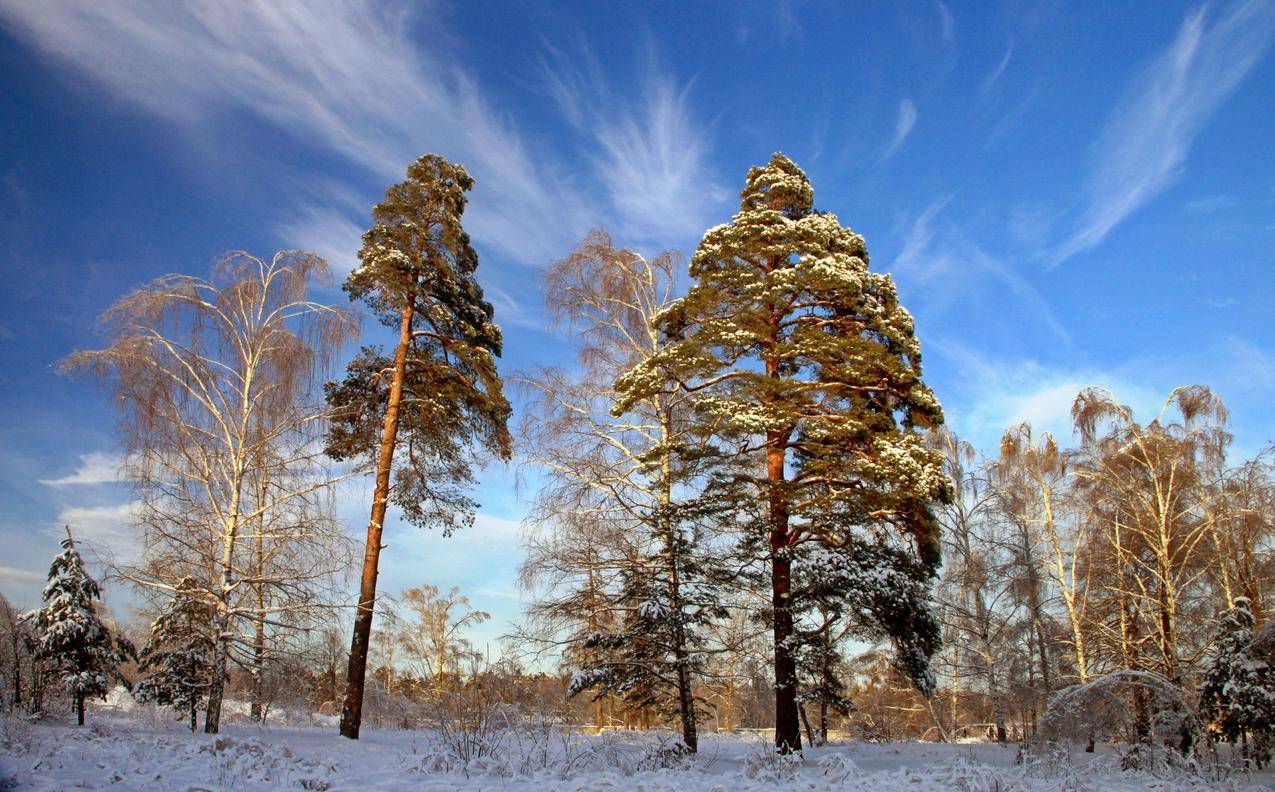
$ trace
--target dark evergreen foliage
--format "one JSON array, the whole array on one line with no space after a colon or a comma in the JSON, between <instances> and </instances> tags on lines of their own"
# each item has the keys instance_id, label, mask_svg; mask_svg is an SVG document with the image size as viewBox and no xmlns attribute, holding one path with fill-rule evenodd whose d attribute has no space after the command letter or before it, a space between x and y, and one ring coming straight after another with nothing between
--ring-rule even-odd
<instances>
[{"instance_id":1,"label":"dark evergreen foliage","mask_svg":"<svg viewBox=\"0 0 1275 792\"><path fill-rule=\"evenodd\" d=\"M112 634L97 613L96 606L102 596L98 584L88 573L68 527L66 539L61 541L62 551L52 562L43 594L44 607L24 615L35 636L34 654L36 658L47 662L49 670L65 687L73 698L79 724L84 724L84 702L87 697L104 697L114 682L129 685L120 672L120 666L136 656L135 648L125 638Z\"/></svg>"},{"instance_id":2,"label":"dark evergreen foliage","mask_svg":"<svg viewBox=\"0 0 1275 792\"><path fill-rule=\"evenodd\" d=\"M206 700L214 673L213 659L216 649L214 634L215 607L206 602L201 592L206 589L188 577L180 582L173 596L152 624L150 638L139 654L139 669L144 675L134 689L134 697L141 702L151 701L170 707L189 717L191 731L195 732L197 711Z\"/></svg>"}]
</instances>

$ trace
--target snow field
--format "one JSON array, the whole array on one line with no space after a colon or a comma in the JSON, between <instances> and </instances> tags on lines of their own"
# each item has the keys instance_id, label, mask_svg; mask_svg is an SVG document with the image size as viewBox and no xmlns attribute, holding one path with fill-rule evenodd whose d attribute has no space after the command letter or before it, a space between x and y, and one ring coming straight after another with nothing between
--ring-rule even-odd
<instances>
[{"instance_id":1,"label":"snow field","mask_svg":"<svg viewBox=\"0 0 1275 792\"><path fill-rule=\"evenodd\" d=\"M320 790L492 790L562 792L593 790L632 790L636 792L752 792L756 790L812 790L1012 792L1069 789L1115 791L1275 788L1275 777L1267 773L1210 780L1181 771L1153 774L1120 770L1115 753L1084 754L1079 748L1018 762L1019 750L1015 745L918 743L873 744L851 743L807 749L802 757L779 757L756 735L704 735L699 757L678 757L670 733L607 732L600 735L566 735L555 728L514 729L500 737L495 752L478 751L462 762L454 744L429 731L365 730L359 742L342 739L331 726L274 728L231 724L221 735L189 734L176 723L147 723L145 718L104 716L92 720L89 727L37 724L11 736L8 746L0 746L0 788L41 790L108 789L174 792L297 789Z\"/></svg>"}]
</instances>

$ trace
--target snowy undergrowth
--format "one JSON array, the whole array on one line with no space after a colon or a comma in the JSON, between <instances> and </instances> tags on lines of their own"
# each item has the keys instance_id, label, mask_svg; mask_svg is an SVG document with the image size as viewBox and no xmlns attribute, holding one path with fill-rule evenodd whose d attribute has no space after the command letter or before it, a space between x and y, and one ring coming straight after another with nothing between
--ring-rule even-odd
<instances>
[{"instance_id":1,"label":"snowy undergrowth","mask_svg":"<svg viewBox=\"0 0 1275 792\"><path fill-rule=\"evenodd\" d=\"M291 728L266 730L235 726L227 734L212 736L154 728L137 720L99 719L95 728L35 725L21 751L0 750L0 787L46 790L77 788L173 791L298 789L325 790L381 789L554 791L631 790L638 792L748 792L774 789L891 791L1034 792L1063 789L1114 792L1145 790L1247 789L1275 779L1239 775L1211 782L1185 771L1152 773L1122 771L1117 753L1059 752L1018 762L1015 747L918 743L854 744L808 749L804 756L778 757L757 738L705 735L699 757L682 757L672 735L620 733L567 736L553 728L531 729L505 735L499 751L460 762L435 732L368 731L358 743L342 739L330 729Z\"/></svg>"}]
</instances>

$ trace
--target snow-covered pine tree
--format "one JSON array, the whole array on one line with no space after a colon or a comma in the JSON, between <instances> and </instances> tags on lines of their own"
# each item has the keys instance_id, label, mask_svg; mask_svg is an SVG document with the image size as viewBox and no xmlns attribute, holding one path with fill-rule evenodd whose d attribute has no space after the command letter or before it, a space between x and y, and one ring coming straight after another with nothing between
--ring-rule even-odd
<instances>
[{"instance_id":1,"label":"snow-covered pine tree","mask_svg":"<svg viewBox=\"0 0 1275 792\"><path fill-rule=\"evenodd\" d=\"M733 222L708 230L692 259L690 292L656 317L656 326L670 338L658 353L618 379L616 413L673 383L694 396L701 427L739 456L765 456L764 474L745 474L737 480L739 499L767 507L759 529L770 574L775 674L776 746L782 753L801 749L796 692L792 567L795 547L810 541L838 547L861 535L872 542L909 544L922 574L928 577L939 566L938 533L931 505L949 499L951 488L938 453L925 447L919 432L942 424L942 411L933 393L921 380L920 349L911 316L901 306L891 278L869 271L864 239L842 226L834 215L814 210L813 189L805 174L789 159L777 153L766 166L751 169Z\"/></svg>"},{"instance_id":2,"label":"snow-covered pine tree","mask_svg":"<svg viewBox=\"0 0 1275 792\"><path fill-rule=\"evenodd\" d=\"M216 649L214 633L215 608L200 595L208 587L200 587L192 577L182 580L158 617L152 622L149 640L139 654L139 670L145 675L134 688L134 698L141 702L151 701L174 708L178 713L188 714L191 732L195 732L198 708L206 701L214 673L213 659Z\"/></svg>"},{"instance_id":3,"label":"snow-covered pine tree","mask_svg":"<svg viewBox=\"0 0 1275 792\"><path fill-rule=\"evenodd\" d=\"M101 593L98 584L88 573L68 527L66 539L61 541L62 551L52 562L43 596L44 607L24 615L35 635L35 657L49 663L51 673L62 682L73 698L78 724L84 725L85 698L106 696L113 680L127 685L120 671L120 665L135 657L134 647L123 637L113 635L95 610L95 603L100 601Z\"/></svg>"},{"instance_id":4,"label":"snow-covered pine tree","mask_svg":"<svg viewBox=\"0 0 1275 792\"><path fill-rule=\"evenodd\" d=\"M694 696L695 681L703 677L706 628L728 617L718 567L694 526L681 525L674 506L666 517L651 520L654 541L640 559L621 570L622 584L616 602L624 616L617 630L596 632L585 640L585 648L594 650L591 663L574 674L570 687L571 695L592 689L597 696L616 695L641 708L651 708L682 723L682 743L691 753L698 750L697 705Z\"/></svg>"},{"instance_id":5,"label":"snow-covered pine tree","mask_svg":"<svg viewBox=\"0 0 1275 792\"><path fill-rule=\"evenodd\" d=\"M1225 741L1244 744L1248 752L1248 740L1253 740L1250 756L1259 767L1270 759L1272 738L1275 734L1275 667L1271 662L1271 649L1255 639L1254 629L1255 621L1247 597L1236 597L1232 608L1227 611L1220 620L1218 633L1199 693L1201 720L1211 725L1211 733Z\"/></svg>"}]
</instances>

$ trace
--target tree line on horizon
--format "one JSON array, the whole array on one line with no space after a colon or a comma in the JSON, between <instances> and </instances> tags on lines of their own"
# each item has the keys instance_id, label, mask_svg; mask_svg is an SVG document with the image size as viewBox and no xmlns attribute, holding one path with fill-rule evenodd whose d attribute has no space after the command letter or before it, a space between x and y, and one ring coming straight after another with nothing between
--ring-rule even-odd
<instances>
[{"instance_id":1,"label":"tree line on horizon","mask_svg":"<svg viewBox=\"0 0 1275 792\"><path fill-rule=\"evenodd\" d=\"M127 479L139 496L140 554L112 573L135 588L153 621L139 652L106 627L69 530L40 610L8 617L5 678L12 702L40 706L35 685L66 679L78 705L131 675L135 693L217 733L228 685L248 695L251 719L264 721L273 669L304 667L313 702L340 700L340 734L358 739L369 688L378 714L390 700L434 701L525 674L513 664L483 669L463 630L487 617L460 594L424 586L404 592L398 607L377 588L385 518L392 503L410 525L451 533L472 523L478 505L468 493L476 466L514 457L536 476L522 580L532 602L513 642L532 656L554 658L563 676L539 675L546 689L588 704L594 725L671 726L691 753L710 713L717 730L767 725L781 754L826 741L839 724L875 738L1064 733L1094 700L1127 702L1107 720L1085 716L1082 737L1149 741L1175 723L1185 752L1198 732L1252 745L1260 762L1275 726L1275 636L1265 636L1272 578L1272 469L1268 455L1231 466L1225 405L1204 386L1177 388L1149 423L1100 388L1081 391L1072 410L1079 442L1071 449L1025 425L1010 428L989 460L945 429L942 408L923 378L916 327L889 275L871 271L865 240L816 206L809 178L781 153L749 172L732 220L708 230L689 261L690 287L678 294L679 255L644 258L596 230L542 275L546 314L569 333L576 364L500 374L501 329L477 279L478 256L461 222L473 181L462 166L425 154L376 206L345 292L395 335L393 348L361 347L334 381L332 362L360 333L358 313L309 297L327 264L307 251L225 257L208 278L170 275L135 289L103 314L106 348L73 353L63 365L106 383L117 411ZM362 557L332 515L333 485L360 474L374 477ZM351 567L361 572L347 653L333 637L334 614L350 607L339 586ZM521 392L526 406L515 423L505 380Z\"/></svg>"}]
</instances>

